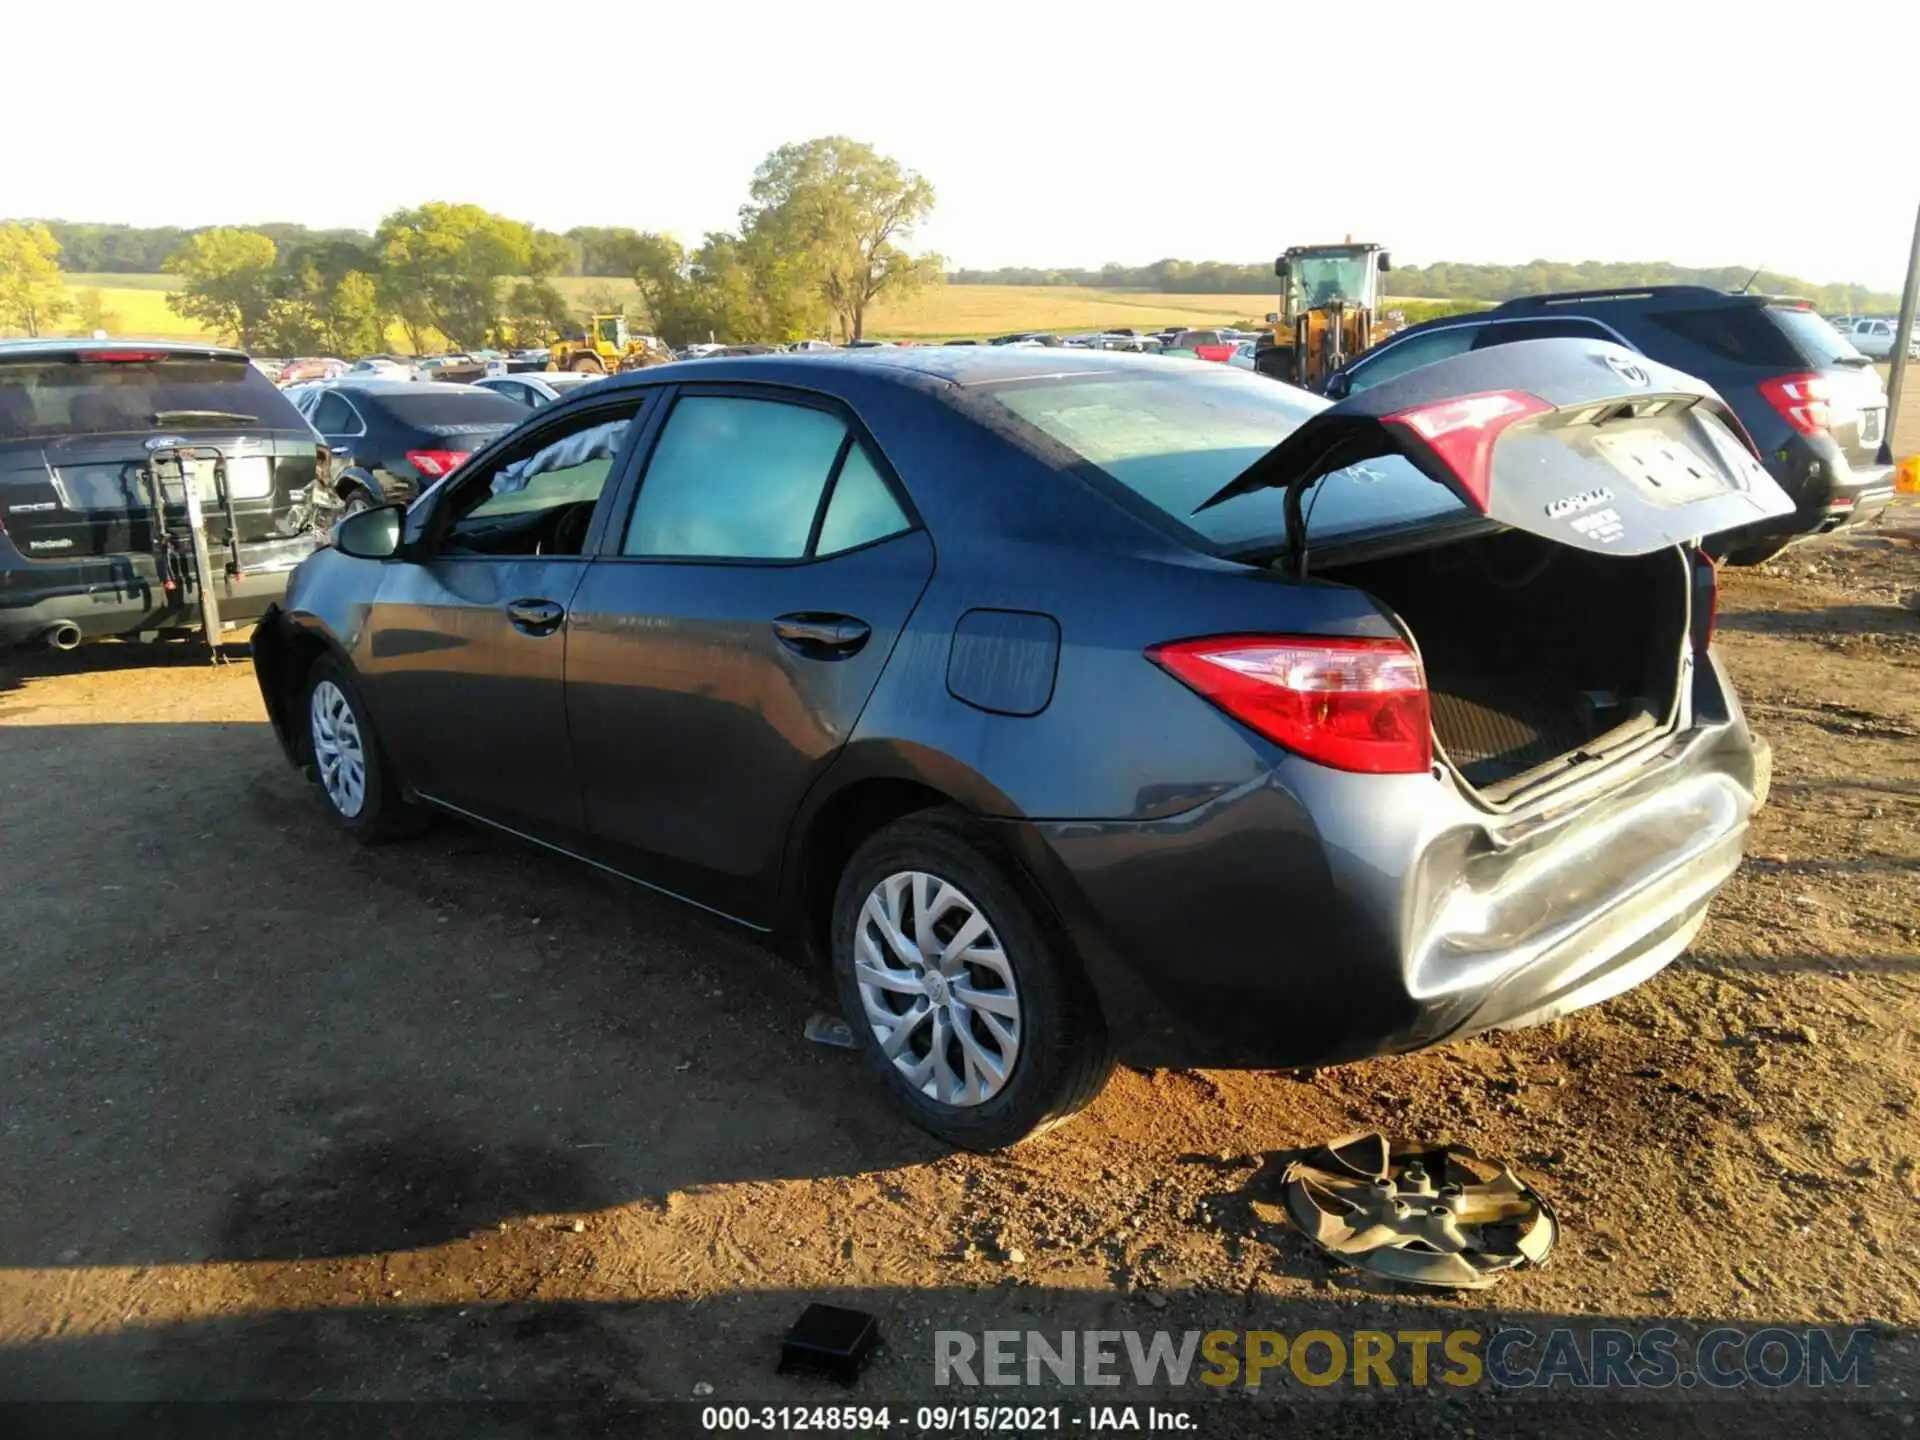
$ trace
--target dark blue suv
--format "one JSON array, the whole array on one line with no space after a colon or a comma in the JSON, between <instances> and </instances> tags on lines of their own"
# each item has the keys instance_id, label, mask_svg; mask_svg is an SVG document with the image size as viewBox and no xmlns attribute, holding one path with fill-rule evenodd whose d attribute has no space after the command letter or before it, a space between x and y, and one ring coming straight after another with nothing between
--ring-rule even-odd
<instances>
[{"instance_id":1,"label":"dark blue suv","mask_svg":"<svg viewBox=\"0 0 1920 1440\"><path fill-rule=\"evenodd\" d=\"M1760 563L1797 539L1869 522L1884 510L1894 494L1891 459L1882 452L1889 422L1884 385L1872 362L1802 300L1726 293L1697 285L1539 294L1512 300L1483 313L1445 318L1410 327L1360 356L1327 380L1323 391L1338 400L1440 359L1516 341L1558 337L1611 340L1707 382L1725 399L1752 438L1770 472L1795 502L1795 514L1723 536L1716 545L1733 564Z\"/></svg>"}]
</instances>

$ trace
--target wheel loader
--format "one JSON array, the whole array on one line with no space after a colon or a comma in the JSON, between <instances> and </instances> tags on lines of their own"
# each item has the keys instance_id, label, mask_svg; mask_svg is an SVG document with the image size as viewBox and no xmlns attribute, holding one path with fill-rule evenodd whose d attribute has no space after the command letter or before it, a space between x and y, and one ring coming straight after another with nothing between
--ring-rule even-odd
<instances>
[{"instance_id":1,"label":"wheel loader","mask_svg":"<svg viewBox=\"0 0 1920 1440\"><path fill-rule=\"evenodd\" d=\"M652 336L635 336L630 333L625 313L592 315L587 328L574 330L550 342L547 370L583 373L614 373L666 362L672 358L664 345Z\"/></svg>"},{"instance_id":2,"label":"wheel loader","mask_svg":"<svg viewBox=\"0 0 1920 1440\"><path fill-rule=\"evenodd\" d=\"M1281 310L1266 316L1273 328L1271 339L1257 346L1254 360L1257 371L1303 388L1316 389L1346 362L1385 338L1397 327L1380 311L1380 277L1391 269L1389 255L1379 244L1346 243L1290 247L1274 264L1280 283Z\"/></svg>"}]
</instances>

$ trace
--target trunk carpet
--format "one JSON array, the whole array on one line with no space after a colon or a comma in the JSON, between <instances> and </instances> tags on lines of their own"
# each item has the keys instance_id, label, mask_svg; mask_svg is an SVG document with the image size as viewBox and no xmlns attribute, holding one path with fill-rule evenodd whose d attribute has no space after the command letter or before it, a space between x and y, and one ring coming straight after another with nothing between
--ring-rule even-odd
<instances>
[{"instance_id":1,"label":"trunk carpet","mask_svg":"<svg viewBox=\"0 0 1920 1440\"><path fill-rule=\"evenodd\" d=\"M1587 705L1565 683L1539 678L1476 677L1435 683L1430 696L1435 733L1454 763L1471 785L1484 786L1515 776L1577 747L1596 734Z\"/></svg>"}]
</instances>

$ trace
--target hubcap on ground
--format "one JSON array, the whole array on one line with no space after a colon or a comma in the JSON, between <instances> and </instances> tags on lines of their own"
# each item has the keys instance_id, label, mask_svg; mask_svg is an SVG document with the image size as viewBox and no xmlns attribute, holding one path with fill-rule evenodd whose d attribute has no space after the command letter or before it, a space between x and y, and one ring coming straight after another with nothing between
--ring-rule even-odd
<instances>
[{"instance_id":1,"label":"hubcap on ground","mask_svg":"<svg viewBox=\"0 0 1920 1440\"><path fill-rule=\"evenodd\" d=\"M313 690L310 713L313 753L321 784L332 805L344 818L353 819L363 810L366 794L365 750L358 721L344 692L330 680L322 680Z\"/></svg>"},{"instance_id":2,"label":"hubcap on ground","mask_svg":"<svg viewBox=\"0 0 1920 1440\"><path fill-rule=\"evenodd\" d=\"M984 912L956 886L931 874L913 871L890 874L872 889L861 910L855 933L855 975L864 1013L876 1039L901 1076L929 1099L959 1107L979 1105L995 1096L1009 1080L1019 1054L1023 1019L1012 969Z\"/></svg>"}]
</instances>

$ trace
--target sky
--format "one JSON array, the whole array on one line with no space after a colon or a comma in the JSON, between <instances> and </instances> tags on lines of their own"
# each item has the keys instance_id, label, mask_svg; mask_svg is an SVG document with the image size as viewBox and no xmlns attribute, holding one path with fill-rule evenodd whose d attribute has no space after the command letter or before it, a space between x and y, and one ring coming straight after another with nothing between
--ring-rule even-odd
<instances>
[{"instance_id":1,"label":"sky","mask_svg":"<svg viewBox=\"0 0 1920 1440\"><path fill-rule=\"evenodd\" d=\"M38 60L7 75L11 138L0 174L0 215L191 226L279 220L371 230L388 211L434 199L472 202L554 230L597 223L697 236L732 225L756 164L778 144L836 133L867 141L933 182L938 206L914 240L957 266L1142 264L1166 256L1246 262L1343 236L1389 244L1398 264L1600 259L1764 267L1812 281L1899 287L1920 202L1920 119L1906 75L1920 55L1920 2L1828 0L1812 8L1644 0L1469 0L1146 4L1146 0L859 4L812 0L777 5L386 0L381 4L109 0L108 4L21 4L6 17L9 50Z\"/></svg>"}]
</instances>

